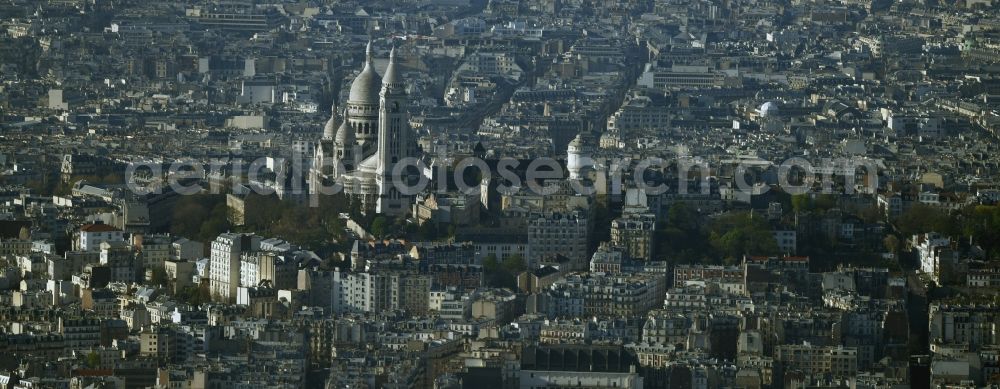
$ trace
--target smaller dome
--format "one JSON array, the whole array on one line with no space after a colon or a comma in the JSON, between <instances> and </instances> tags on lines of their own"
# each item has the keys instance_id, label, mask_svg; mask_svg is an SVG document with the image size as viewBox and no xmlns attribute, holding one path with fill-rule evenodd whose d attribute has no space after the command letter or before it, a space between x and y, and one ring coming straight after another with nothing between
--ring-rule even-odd
<instances>
[{"instance_id":1,"label":"smaller dome","mask_svg":"<svg viewBox=\"0 0 1000 389\"><path fill-rule=\"evenodd\" d=\"M337 122L337 117L336 106L334 105L331 110L331 116L324 126L323 135L322 139L326 140L333 139L336 133Z\"/></svg>"},{"instance_id":2,"label":"smaller dome","mask_svg":"<svg viewBox=\"0 0 1000 389\"><path fill-rule=\"evenodd\" d=\"M339 128L336 133L335 140L338 143L342 145L353 145L355 142L355 132L348 124L347 120L343 120Z\"/></svg>"},{"instance_id":3,"label":"smaller dome","mask_svg":"<svg viewBox=\"0 0 1000 389\"><path fill-rule=\"evenodd\" d=\"M582 150L584 145L583 142L582 134L577 134L575 138L569 143L568 148L569 151L578 151Z\"/></svg>"},{"instance_id":4,"label":"smaller dome","mask_svg":"<svg viewBox=\"0 0 1000 389\"><path fill-rule=\"evenodd\" d=\"M759 107L758 112L761 117L766 117L776 115L778 112L778 107L776 103L769 101L763 104Z\"/></svg>"}]
</instances>

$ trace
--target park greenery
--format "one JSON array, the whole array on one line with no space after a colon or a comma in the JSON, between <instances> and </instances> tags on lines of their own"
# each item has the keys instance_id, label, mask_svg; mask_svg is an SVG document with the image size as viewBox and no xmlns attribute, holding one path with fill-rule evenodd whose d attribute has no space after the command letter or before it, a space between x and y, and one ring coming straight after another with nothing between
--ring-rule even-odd
<instances>
[{"instance_id":1,"label":"park greenery","mask_svg":"<svg viewBox=\"0 0 1000 389\"><path fill-rule=\"evenodd\" d=\"M716 263L720 261L727 264L737 263L745 255L778 255L778 248L767 222L762 216L756 216L748 211L738 211L710 218L700 214L686 204L678 202L669 207L667 220L661 223L656 232L657 251L662 259L669 259L681 262L693 262Z\"/></svg>"},{"instance_id":2,"label":"park greenery","mask_svg":"<svg viewBox=\"0 0 1000 389\"><path fill-rule=\"evenodd\" d=\"M524 258L519 255L513 255L501 261L493 254L489 254L483 261L483 266L484 276L486 284L495 287L504 287L513 289L517 289L517 275L526 270L526 264Z\"/></svg>"}]
</instances>

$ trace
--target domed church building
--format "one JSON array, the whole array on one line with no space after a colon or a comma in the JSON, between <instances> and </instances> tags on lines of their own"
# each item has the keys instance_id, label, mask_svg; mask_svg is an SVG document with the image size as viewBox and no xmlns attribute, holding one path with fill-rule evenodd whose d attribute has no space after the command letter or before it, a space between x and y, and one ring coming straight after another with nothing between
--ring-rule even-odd
<instances>
[{"instance_id":1,"label":"domed church building","mask_svg":"<svg viewBox=\"0 0 1000 389\"><path fill-rule=\"evenodd\" d=\"M345 108L339 116L336 107L332 108L331 118L325 125L322 139L317 147L310 183L317 186L322 183L338 182L343 185L345 193L360 199L365 210L387 215L405 215L410 208L413 196L401 192L398 187L404 184L412 185L416 178L415 168L397 169L396 165L407 158L416 157L416 141L409 126L409 120L406 108L407 96L394 49L390 52L389 61L384 76L380 76L374 68L372 46L368 43L364 67L352 83ZM318 193L314 187L312 193Z\"/></svg>"}]
</instances>

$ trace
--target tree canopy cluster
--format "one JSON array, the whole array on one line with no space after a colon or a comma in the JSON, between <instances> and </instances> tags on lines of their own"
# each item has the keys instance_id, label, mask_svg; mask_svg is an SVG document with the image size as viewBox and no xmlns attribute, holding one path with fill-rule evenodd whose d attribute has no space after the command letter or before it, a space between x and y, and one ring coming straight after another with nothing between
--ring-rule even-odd
<instances>
[{"instance_id":1,"label":"tree canopy cluster","mask_svg":"<svg viewBox=\"0 0 1000 389\"><path fill-rule=\"evenodd\" d=\"M184 237L202 242L209 242L213 240L220 234L231 230L232 226L229 221L225 195L217 194L197 194L186 196L181 196L177 201L174 207L170 232L173 235Z\"/></svg>"},{"instance_id":2,"label":"tree canopy cluster","mask_svg":"<svg viewBox=\"0 0 1000 389\"><path fill-rule=\"evenodd\" d=\"M729 213L713 219L706 218L685 204L679 202L672 205L668 211L667 220L660 225L656 232L657 252L661 258L676 258L682 261L702 261L712 263L721 260L726 263L736 263L745 255L771 255L778 254L778 248L769 224L764 218L745 211Z\"/></svg>"},{"instance_id":3,"label":"tree canopy cluster","mask_svg":"<svg viewBox=\"0 0 1000 389\"><path fill-rule=\"evenodd\" d=\"M709 227L709 241L716 254L722 256L728 264L739 261L743 255L772 255L779 254L778 247L770 227L764 217L756 216L749 212L738 212L725 215L712 221Z\"/></svg>"},{"instance_id":4,"label":"tree canopy cluster","mask_svg":"<svg viewBox=\"0 0 1000 389\"><path fill-rule=\"evenodd\" d=\"M340 214L350 214L352 205L347 196L340 194L319 197L318 203L314 206L281 200L274 196L265 196L257 194L249 194L244 200L245 217L243 229L269 237L277 237L311 250L322 250L344 243L347 237L345 221L341 218Z\"/></svg>"},{"instance_id":5,"label":"tree canopy cluster","mask_svg":"<svg viewBox=\"0 0 1000 389\"><path fill-rule=\"evenodd\" d=\"M950 211L924 204L914 204L894 220L894 224L903 238L908 238L915 234L931 232L937 232L961 241L968 242L978 245L985 251L987 258L994 259L1000 259L1000 206L992 205L971 205L956 211Z\"/></svg>"},{"instance_id":6,"label":"tree canopy cluster","mask_svg":"<svg viewBox=\"0 0 1000 389\"><path fill-rule=\"evenodd\" d=\"M517 289L517 275L526 270L526 264L524 258L519 255L513 255L500 262L495 255L491 254L483 260L483 267L485 282L489 285L495 287L504 287L512 289Z\"/></svg>"}]
</instances>

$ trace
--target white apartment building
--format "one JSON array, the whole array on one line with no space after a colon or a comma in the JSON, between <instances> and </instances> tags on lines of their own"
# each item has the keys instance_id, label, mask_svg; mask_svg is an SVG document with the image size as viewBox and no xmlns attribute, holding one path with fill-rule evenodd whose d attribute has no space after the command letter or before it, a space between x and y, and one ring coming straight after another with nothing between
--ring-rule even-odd
<instances>
[{"instance_id":1,"label":"white apartment building","mask_svg":"<svg viewBox=\"0 0 1000 389\"><path fill-rule=\"evenodd\" d=\"M333 275L331 290L331 311L337 313L381 312L389 310L401 309L416 314L425 314L431 307L431 276L401 271L389 271L376 273L368 272L349 272L337 271ZM433 307L443 309L449 303L447 299L438 299Z\"/></svg>"},{"instance_id":2,"label":"white apartment building","mask_svg":"<svg viewBox=\"0 0 1000 389\"><path fill-rule=\"evenodd\" d=\"M266 280L270 282L272 287L276 289L292 289L296 288L298 265L301 260L307 260L315 257L308 252L300 251L281 253L283 252L263 251L242 252L240 262L240 286L249 287L254 287Z\"/></svg>"},{"instance_id":3,"label":"white apartment building","mask_svg":"<svg viewBox=\"0 0 1000 389\"><path fill-rule=\"evenodd\" d=\"M940 262L945 252L950 252L949 248L952 240L937 233L926 233L928 234L916 235L913 238L914 245L917 251L920 264L920 271L929 275L936 280L940 273Z\"/></svg>"},{"instance_id":4,"label":"white apartment building","mask_svg":"<svg viewBox=\"0 0 1000 389\"><path fill-rule=\"evenodd\" d=\"M211 245L209 279L211 295L218 301L230 301L236 297L237 289L240 285L240 260L243 252L258 250L260 246L261 237L251 234L224 233L218 236Z\"/></svg>"},{"instance_id":5,"label":"white apartment building","mask_svg":"<svg viewBox=\"0 0 1000 389\"><path fill-rule=\"evenodd\" d=\"M105 224L89 224L81 227L79 231L79 236L78 249L82 251L96 251L100 249L101 243L111 241L124 241L124 232L112 226Z\"/></svg>"}]
</instances>

